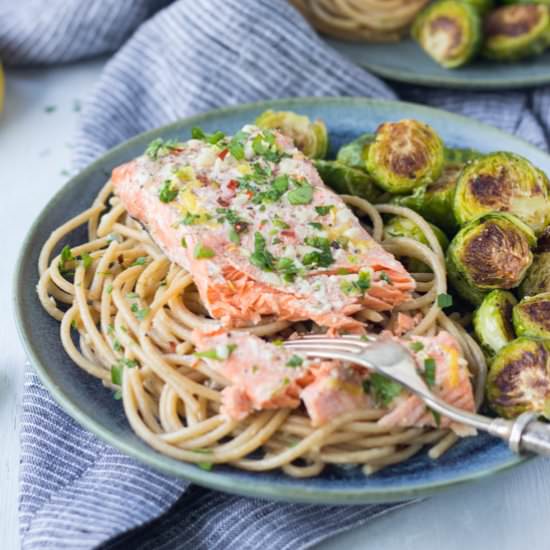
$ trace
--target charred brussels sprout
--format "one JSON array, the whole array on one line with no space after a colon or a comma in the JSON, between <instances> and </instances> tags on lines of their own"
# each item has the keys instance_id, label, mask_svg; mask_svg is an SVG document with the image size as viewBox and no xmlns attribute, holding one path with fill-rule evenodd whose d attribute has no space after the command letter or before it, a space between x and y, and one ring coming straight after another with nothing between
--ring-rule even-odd
<instances>
[{"instance_id":1,"label":"charred brussels sprout","mask_svg":"<svg viewBox=\"0 0 550 550\"><path fill-rule=\"evenodd\" d=\"M439 136L430 126L415 120L403 120L398 122L381 124L377 130L374 142L368 148L367 169L379 186L391 193L400 194L409 192L418 187L432 183L438 179L442 172L444 163L444 146Z\"/></svg>"},{"instance_id":2,"label":"charred brussels sprout","mask_svg":"<svg viewBox=\"0 0 550 550\"><path fill-rule=\"evenodd\" d=\"M384 224L384 239L404 237L412 239L429 246L428 241L421 229L411 220L405 217L399 216L395 216ZM429 266L419 260L406 258L404 264L408 271L423 273L432 271ZM436 226L429 224L444 251L447 249L449 243L445 234Z\"/></svg>"},{"instance_id":3,"label":"charred brussels sprout","mask_svg":"<svg viewBox=\"0 0 550 550\"><path fill-rule=\"evenodd\" d=\"M532 261L531 247L536 243L535 235L529 227L519 219L509 214L501 213L491 213L474 220L461 229L453 239L447 251L447 262L448 276L453 286L462 297L476 305L480 304L485 294L494 289L510 289L519 285Z\"/></svg>"},{"instance_id":4,"label":"charred brussels sprout","mask_svg":"<svg viewBox=\"0 0 550 550\"><path fill-rule=\"evenodd\" d=\"M441 228L450 234L455 232L457 226L452 209L453 200L457 179L462 169L463 164L446 164L441 175L434 183L427 186L417 188L411 195L396 196L392 198L391 202L398 205L408 207L420 214L427 220Z\"/></svg>"},{"instance_id":5,"label":"charred brussels sprout","mask_svg":"<svg viewBox=\"0 0 550 550\"><path fill-rule=\"evenodd\" d=\"M512 321L512 315L513 307L517 304L517 300L511 292L500 290L494 290L485 296L481 304L474 314L473 323L475 333L478 340L484 350L488 355L492 355L498 351L515 337Z\"/></svg>"},{"instance_id":6,"label":"charred brussels sprout","mask_svg":"<svg viewBox=\"0 0 550 550\"><path fill-rule=\"evenodd\" d=\"M363 170L366 170L366 163L369 145L374 141L374 134L370 133L363 134L353 141L341 147L337 154L337 160L351 167Z\"/></svg>"},{"instance_id":7,"label":"charred brussels sprout","mask_svg":"<svg viewBox=\"0 0 550 550\"><path fill-rule=\"evenodd\" d=\"M292 138L297 148L301 150L305 155L311 158L325 158L328 148L328 133L325 125L320 119L313 122L306 116L297 114L289 111L274 111L268 110L261 114L256 120L256 125L265 129L278 129L284 134Z\"/></svg>"},{"instance_id":8,"label":"charred brussels sprout","mask_svg":"<svg viewBox=\"0 0 550 550\"><path fill-rule=\"evenodd\" d=\"M532 296L537 294L550 292L550 252L542 252L535 255L533 261L519 289L522 296Z\"/></svg>"},{"instance_id":9,"label":"charred brussels sprout","mask_svg":"<svg viewBox=\"0 0 550 550\"><path fill-rule=\"evenodd\" d=\"M530 4L499 7L487 15L484 25L485 29L485 43L483 49L483 55L490 59L513 61L542 53L550 43L550 8L544 5Z\"/></svg>"},{"instance_id":10,"label":"charred brussels sprout","mask_svg":"<svg viewBox=\"0 0 550 550\"><path fill-rule=\"evenodd\" d=\"M445 68L455 68L463 65L473 58L478 51L481 43L481 31L482 25L479 11L469 2L458 0L441 0L427 7L416 19L412 29L412 35L428 55Z\"/></svg>"},{"instance_id":11,"label":"charred brussels sprout","mask_svg":"<svg viewBox=\"0 0 550 550\"><path fill-rule=\"evenodd\" d=\"M517 336L530 336L550 339L550 293L545 293L525 298L513 308L513 323Z\"/></svg>"},{"instance_id":12,"label":"charred brussels sprout","mask_svg":"<svg viewBox=\"0 0 550 550\"><path fill-rule=\"evenodd\" d=\"M380 197L381 192L372 179L366 172L351 167L338 161L331 161L317 160L314 164L325 184L326 184L340 194L347 194L357 196L365 199L371 202L375 202Z\"/></svg>"},{"instance_id":13,"label":"charred brussels sprout","mask_svg":"<svg viewBox=\"0 0 550 550\"><path fill-rule=\"evenodd\" d=\"M550 220L550 203L548 199L548 180L545 174L531 164L527 159L512 153L497 152L483 157L468 164L459 177L454 198L453 208L456 220L460 225L490 211L503 211L512 213L524 221L536 232L541 232Z\"/></svg>"},{"instance_id":14,"label":"charred brussels sprout","mask_svg":"<svg viewBox=\"0 0 550 550\"><path fill-rule=\"evenodd\" d=\"M499 350L492 362L487 381L487 396L490 407L500 416L507 418L514 418L525 412L535 412L548 417L550 412L550 345L547 341L528 337L522 337L514 340Z\"/></svg>"}]
</instances>

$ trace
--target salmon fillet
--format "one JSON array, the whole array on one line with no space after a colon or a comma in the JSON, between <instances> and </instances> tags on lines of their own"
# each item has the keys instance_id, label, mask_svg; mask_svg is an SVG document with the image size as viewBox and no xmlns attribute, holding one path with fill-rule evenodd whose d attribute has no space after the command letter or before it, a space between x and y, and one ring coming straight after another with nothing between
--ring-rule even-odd
<instances>
[{"instance_id":1,"label":"salmon fillet","mask_svg":"<svg viewBox=\"0 0 550 550\"><path fill-rule=\"evenodd\" d=\"M372 238L341 198L324 185L312 163L283 135L274 131L263 131L253 126L246 126L231 138L221 134L205 135L196 129L197 138L182 143L153 141L144 155L113 170L112 179L115 191L130 215L143 224L167 257L190 272L209 314L228 328L258 323L262 316L274 316L281 320L297 321L311 320L330 329L361 330L363 324L351 317L361 309L389 310L410 298L415 282L401 264Z\"/></svg>"},{"instance_id":2,"label":"salmon fillet","mask_svg":"<svg viewBox=\"0 0 550 550\"><path fill-rule=\"evenodd\" d=\"M346 412L375 407L379 407L387 411L378 423L388 428L433 426L450 427L460 435L468 435L475 433L463 426L452 423L446 418L436 418L421 400L390 380L356 365L333 361L306 358L281 346L242 332L223 332L216 334L205 334L195 331L194 338L197 349L196 358L206 361L210 367L219 371L230 383L223 391L223 413L232 419L242 420L253 411L286 407L297 408L302 401L314 427L319 426ZM468 411L475 411L473 392L466 363L454 338L446 331L434 337L397 338L386 333L381 338L392 338L408 347L416 360L418 369L434 393L450 404Z\"/></svg>"}]
</instances>

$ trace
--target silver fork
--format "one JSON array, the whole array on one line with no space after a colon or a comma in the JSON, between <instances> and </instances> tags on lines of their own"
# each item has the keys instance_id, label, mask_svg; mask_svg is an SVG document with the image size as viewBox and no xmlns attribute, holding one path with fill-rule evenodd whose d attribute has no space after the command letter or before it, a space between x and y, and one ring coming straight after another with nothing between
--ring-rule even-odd
<instances>
[{"instance_id":1,"label":"silver fork","mask_svg":"<svg viewBox=\"0 0 550 550\"><path fill-rule=\"evenodd\" d=\"M459 409L445 402L432 393L417 371L412 355L406 347L398 343L390 341L367 341L355 336L328 337L320 335L310 335L298 339L285 341L285 348L299 352L307 357L318 358L337 359L354 363L382 374L399 383L421 398L431 409L459 423L476 428L506 441L514 453L529 452L550 457L550 425L536 420L538 415L531 413L524 413L512 421L501 418L491 418Z\"/></svg>"}]
</instances>

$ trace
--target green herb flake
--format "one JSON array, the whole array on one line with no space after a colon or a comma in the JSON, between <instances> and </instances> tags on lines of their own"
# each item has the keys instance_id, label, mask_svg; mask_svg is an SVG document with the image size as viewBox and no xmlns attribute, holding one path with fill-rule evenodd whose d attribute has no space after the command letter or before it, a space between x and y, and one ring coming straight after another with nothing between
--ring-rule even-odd
<instances>
[{"instance_id":1,"label":"green herb flake","mask_svg":"<svg viewBox=\"0 0 550 550\"><path fill-rule=\"evenodd\" d=\"M416 342L412 342L409 346L412 351L416 353L417 353L424 349L424 347L423 343L419 341L414 341Z\"/></svg>"},{"instance_id":2,"label":"green herb flake","mask_svg":"<svg viewBox=\"0 0 550 550\"><path fill-rule=\"evenodd\" d=\"M297 355L292 355L285 365L288 367L295 368L300 367L303 363L303 358Z\"/></svg>"},{"instance_id":3,"label":"green herb flake","mask_svg":"<svg viewBox=\"0 0 550 550\"><path fill-rule=\"evenodd\" d=\"M380 280L381 280L389 284L391 284L391 280L387 273L385 271L381 271L380 274Z\"/></svg>"},{"instance_id":4,"label":"green herb flake","mask_svg":"<svg viewBox=\"0 0 550 550\"><path fill-rule=\"evenodd\" d=\"M126 294L126 297L130 299L135 299L139 298L139 295L137 293L133 292L130 292Z\"/></svg>"},{"instance_id":5,"label":"green herb flake","mask_svg":"<svg viewBox=\"0 0 550 550\"><path fill-rule=\"evenodd\" d=\"M111 367L111 382L116 385L122 385L122 381L123 371L124 365L118 364L116 364Z\"/></svg>"},{"instance_id":6,"label":"green herb flake","mask_svg":"<svg viewBox=\"0 0 550 550\"><path fill-rule=\"evenodd\" d=\"M192 138L204 141L210 144L215 145L225 137L225 134L221 131L217 131L212 134L208 134L203 131L200 127L193 127L191 133Z\"/></svg>"},{"instance_id":7,"label":"green herb flake","mask_svg":"<svg viewBox=\"0 0 550 550\"><path fill-rule=\"evenodd\" d=\"M169 180L165 180L160 187L159 192L159 198L161 202L165 203L169 203L176 199L177 195L178 195L179 191L177 187L173 181Z\"/></svg>"},{"instance_id":8,"label":"green herb flake","mask_svg":"<svg viewBox=\"0 0 550 550\"><path fill-rule=\"evenodd\" d=\"M121 344L120 343L116 338L113 343L113 347L115 351L119 352L123 349Z\"/></svg>"},{"instance_id":9,"label":"green herb flake","mask_svg":"<svg viewBox=\"0 0 550 550\"><path fill-rule=\"evenodd\" d=\"M113 395L113 398L116 400L121 400L122 398L122 394L121 390L116 390Z\"/></svg>"},{"instance_id":10,"label":"green herb flake","mask_svg":"<svg viewBox=\"0 0 550 550\"><path fill-rule=\"evenodd\" d=\"M317 206L316 205L315 210L320 216L324 216L328 214L333 207L334 209L334 205L323 205L321 206Z\"/></svg>"},{"instance_id":11,"label":"green herb flake","mask_svg":"<svg viewBox=\"0 0 550 550\"><path fill-rule=\"evenodd\" d=\"M183 248L187 248L187 245L185 237L182 237L181 241L181 245Z\"/></svg>"},{"instance_id":12,"label":"green herb flake","mask_svg":"<svg viewBox=\"0 0 550 550\"><path fill-rule=\"evenodd\" d=\"M309 225L310 226L313 228L317 230L323 230L323 226L321 223L315 222L310 222Z\"/></svg>"},{"instance_id":13,"label":"green herb flake","mask_svg":"<svg viewBox=\"0 0 550 550\"><path fill-rule=\"evenodd\" d=\"M283 279L287 282L293 282L295 279L299 271L298 268L292 259L283 257L278 260L275 266L277 272L282 275Z\"/></svg>"},{"instance_id":14,"label":"green herb flake","mask_svg":"<svg viewBox=\"0 0 550 550\"><path fill-rule=\"evenodd\" d=\"M196 464L198 465L197 466L203 470L207 471L211 471L212 470L214 466L213 463L207 462L200 462Z\"/></svg>"},{"instance_id":15,"label":"green herb flake","mask_svg":"<svg viewBox=\"0 0 550 550\"><path fill-rule=\"evenodd\" d=\"M112 284L108 284L106 287L106 290L107 294L111 294L113 289L113 285Z\"/></svg>"},{"instance_id":16,"label":"green herb flake","mask_svg":"<svg viewBox=\"0 0 550 550\"><path fill-rule=\"evenodd\" d=\"M239 130L233 137L229 143L228 146L229 153L237 160L243 160L245 156L244 147L244 142L248 136L245 132Z\"/></svg>"},{"instance_id":17,"label":"green herb flake","mask_svg":"<svg viewBox=\"0 0 550 550\"><path fill-rule=\"evenodd\" d=\"M229 229L228 233L228 237L231 242L235 244L240 244L240 237L238 233L233 226Z\"/></svg>"},{"instance_id":18,"label":"green herb flake","mask_svg":"<svg viewBox=\"0 0 550 550\"><path fill-rule=\"evenodd\" d=\"M272 344L278 347L282 347L284 344L284 340L279 338L280 339L275 339L271 341Z\"/></svg>"},{"instance_id":19,"label":"green herb flake","mask_svg":"<svg viewBox=\"0 0 550 550\"><path fill-rule=\"evenodd\" d=\"M282 229L287 229L291 226L290 225L279 218L274 218L272 221L272 225L277 228Z\"/></svg>"},{"instance_id":20,"label":"green herb flake","mask_svg":"<svg viewBox=\"0 0 550 550\"><path fill-rule=\"evenodd\" d=\"M292 205L304 205L308 204L312 201L313 197L313 193L314 189L309 183L305 182L299 182L295 182L296 187L292 190L287 193L288 202Z\"/></svg>"},{"instance_id":21,"label":"green herb flake","mask_svg":"<svg viewBox=\"0 0 550 550\"><path fill-rule=\"evenodd\" d=\"M62 250L60 254L60 260L58 265L61 273L63 274L67 273L67 268L66 264L71 261L75 259L72 253L71 248L67 245L65 245Z\"/></svg>"},{"instance_id":22,"label":"green herb flake","mask_svg":"<svg viewBox=\"0 0 550 550\"><path fill-rule=\"evenodd\" d=\"M453 298L450 294L444 293L437 295L437 303L439 307L443 309L449 307L453 306Z\"/></svg>"},{"instance_id":23,"label":"green herb flake","mask_svg":"<svg viewBox=\"0 0 550 550\"><path fill-rule=\"evenodd\" d=\"M88 253L83 253L80 257L82 265L83 265L84 269L89 269L87 268L91 267L93 261L91 255Z\"/></svg>"},{"instance_id":24,"label":"green herb flake","mask_svg":"<svg viewBox=\"0 0 550 550\"><path fill-rule=\"evenodd\" d=\"M130 267L138 266L142 266L145 265L147 261L147 257L145 257L141 256L143 257L138 257L134 262L130 264Z\"/></svg>"},{"instance_id":25,"label":"green herb flake","mask_svg":"<svg viewBox=\"0 0 550 550\"><path fill-rule=\"evenodd\" d=\"M205 246L200 243L197 243L194 249L194 258L199 259L209 259L214 257L215 255L215 251L209 247Z\"/></svg>"},{"instance_id":26,"label":"green herb flake","mask_svg":"<svg viewBox=\"0 0 550 550\"><path fill-rule=\"evenodd\" d=\"M424 364L424 378L426 382L429 387L433 387L435 385L436 377L436 363L434 359L430 357L430 358L425 359Z\"/></svg>"},{"instance_id":27,"label":"green herb flake","mask_svg":"<svg viewBox=\"0 0 550 550\"><path fill-rule=\"evenodd\" d=\"M372 373L370 379L369 390L372 392L377 403L385 407L389 405L402 391L402 385L379 373Z\"/></svg>"},{"instance_id":28,"label":"green herb flake","mask_svg":"<svg viewBox=\"0 0 550 550\"><path fill-rule=\"evenodd\" d=\"M434 421L437 427L439 428L441 424L441 417L440 413L432 409L429 409L434 419Z\"/></svg>"},{"instance_id":29,"label":"green herb flake","mask_svg":"<svg viewBox=\"0 0 550 550\"><path fill-rule=\"evenodd\" d=\"M266 241L262 234L256 231L254 238L254 251L250 257L250 262L255 266L264 271L273 271L274 257L266 248Z\"/></svg>"},{"instance_id":30,"label":"green herb flake","mask_svg":"<svg viewBox=\"0 0 550 550\"><path fill-rule=\"evenodd\" d=\"M157 138L150 143L146 149L145 153L150 159L155 160L159 158L167 155L180 147L180 143L176 140L172 140L174 139L164 141L162 138Z\"/></svg>"},{"instance_id":31,"label":"green herb flake","mask_svg":"<svg viewBox=\"0 0 550 550\"><path fill-rule=\"evenodd\" d=\"M138 320L143 321L148 315L150 311L147 307L143 308L139 308L139 307L137 303L133 303L131 307L131 311L133 312L135 316Z\"/></svg>"}]
</instances>

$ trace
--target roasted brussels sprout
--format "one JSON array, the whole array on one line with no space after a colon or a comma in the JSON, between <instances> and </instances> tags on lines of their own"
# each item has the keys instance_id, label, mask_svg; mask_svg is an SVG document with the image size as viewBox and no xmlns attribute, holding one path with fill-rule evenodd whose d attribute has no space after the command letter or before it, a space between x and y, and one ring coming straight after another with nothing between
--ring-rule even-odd
<instances>
[{"instance_id":1,"label":"roasted brussels sprout","mask_svg":"<svg viewBox=\"0 0 550 550\"><path fill-rule=\"evenodd\" d=\"M453 204L453 208L456 220L461 225L483 214L492 211L503 211L512 213L524 221L537 233L542 231L550 221L550 202L548 198L548 179L544 173L532 165L527 159L512 153L497 152L485 156L468 164L464 169L458 179Z\"/></svg>"},{"instance_id":2,"label":"roasted brussels sprout","mask_svg":"<svg viewBox=\"0 0 550 550\"><path fill-rule=\"evenodd\" d=\"M328 134L325 124L320 119L313 122L306 116L288 111L276 111L268 110L261 114L256 120L256 125L261 128L270 129L278 129L284 134L292 138L297 148L301 150L305 155L311 158L325 158L328 148Z\"/></svg>"},{"instance_id":3,"label":"roasted brussels sprout","mask_svg":"<svg viewBox=\"0 0 550 550\"><path fill-rule=\"evenodd\" d=\"M466 3L469 4L477 10L479 14L484 15L494 7L494 0L461 0Z\"/></svg>"},{"instance_id":4,"label":"roasted brussels sprout","mask_svg":"<svg viewBox=\"0 0 550 550\"><path fill-rule=\"evenodd\" d=\"M496 60L513 61L542 53L550 43L550 8L544 5L540 5L532 4L503 6L494 10L486 16L484 24L485 40L482 52L485 57Z\"/></svg>"},{"instance_id":5,"label":"roasted brussels sprout","mask_svg":"<svg viewBox=\"0 0 550 550\"><path fill-rule=\"evenodd\" d=\"M475 334L484 351L490 356L497 352L515 337L512 321L512 315L513 307L517 304L517 300L511 292L500 290L494 290L485 296L481 304L474 314L473 323Z\"/></svg>"},{"instance_id":6,"label":"roasted brussels sprout","mask_svg":"<svg viewBox=\"0 0 550 550\"><path fill-rule=\"evenodd\" d=\"M377 130L374 142L368 148L367 163L367 169L379 186L391 193L400 194L409 192L418 187L432 183L438 179L442 172L444 163L444 147L439 135L429 126L419 121L407 119L397 122L381 124Z\"/></svg>"},{"instance_id":7,"label":"roasted brussels sprout","mask_svg":"<svg viewBox=\"0 0 550 550\"><path fill-rule=\"evenodd\" d=\"M468 148L449 148L445 147L445 159L446 163L453 165L457 165L458 164L462 165L473 160L483 157L482 153L476 150Z\"/></svg>"},{"instance_id":8,"label":"roasted brussels sprout","mask_svg":"<svg viewBox=\"0 0 550 550\"><path fill-rule=\"evenodd\" d=\"M460 230L450 243L447 253L447 266L449 280L458 293L465 299L476 305L480 304L485 294L494 289L510 289L519 285L532 261L531 247L535 246L536 238L530 227L513 215L502 213L491 213L470 222Z\"/></svg>"},{"instance_id":9,"label":"roasted brussels sprout","mask_svg":"<svg viewBox=\"0 0 550 550\"><path fill-rule=\"evenodd\" d=\"M467 2L460 0L440 0L428 6L418 17L413 24L412 31L413 37L430 57L445 68L456 68L465 64L475 56L479 49L481 42L481 32L482 26L480 14L472 2Z\"/></svg>"},{"instance_id":10,"label":"roasted brussels sprout","mask_svg":"<svg viewBox=\"0 0 550 550\"><path fill-rule=\"evenodd\" d=\"M537 294L550 292L550 252L541 252L534 255L533 261L519 289L521 296L532 296Z\"/></svg>"},{"instance_id":11,"label":"roasted brussels sprout","mask_svg":"<svg viewBox=\"0 0 550 550\"><path fill-rule=\"evenodd\" d=\"M353 141L341 147L337 154L337 160L351 167L363 170L366 170L366 163L369 145L374 141L374 134L370 133L364 133Z\"/></svg>"},{"instance_id":12,"label":"roasted brussels sprout","mask_svg":"<svg viewBox=\"0 0 550 550\"><path fill-rule=\"evenodd\" d=\"M500 416L507 418L514 418L525 412L534 412L549 417L550 413L550 343L544 340L527 337L520 337L501 348L491 363L487 381L487 396L490 407Z\"/></svg>"},{"instance_id":13,"label":"roasted brussels sprout","mask_svg":"<svg viewBox=\"0 0 550 550\"><path fill-rule=\"evenodd\" d=\"M408 207L420 214L427 220L431 222L450 234L454 233L457 227L452 208L453 200L457 179L464 165L452 163L444 166L441 176L432 184L415 189L412 194L392 197L391 202L398 205Z\"/></svg>"},{"instance_id":14,"label":"roasted brussels sprout","mask_svg":"<svg viewBox=\"0 0 550 550\"><path fill-rule=\"evenodd\" d=\"M524 298L513 308L513 325L518 336L530 336L550 339L550 293L544 293L533 296Z\"/></svg>"},{"instance_id":15,"label":"roasted brussels sprout","mask_svg":"<svg viewBox=\"0 0 550 550\"><path fill-rule=\"evenodd\" d=\"M325 184L334 189L337 193L353 195L363 198L371 202L375 202L380 197L382 193L373 180L366 172L351 167L338 161L316 160L314 164Z\"/></svg>"},{"instance_id":16,"label":"roasted brussels sprout","mask_svg":"<svg viewBox=\"0 0 550 550\"><path fill-rule=\"evenodd\" d=\"M413 239L423 244L428 245L428 241L421 229L411 220L402 216L394 216L389 221L384 224L384 238L387 239L402 237ZM403 262L406 268L411 272L425 273L431 271L430 267L418 260L410 258L406 258ZM444 251L447 249L449 243L445 234L436 226L429 224Z\"/></svg>"}]
</instances>

